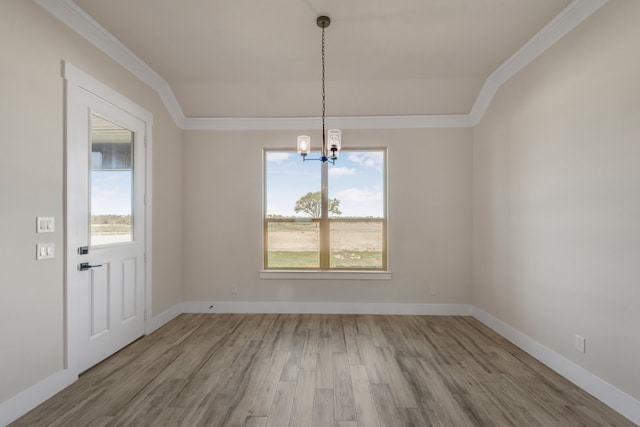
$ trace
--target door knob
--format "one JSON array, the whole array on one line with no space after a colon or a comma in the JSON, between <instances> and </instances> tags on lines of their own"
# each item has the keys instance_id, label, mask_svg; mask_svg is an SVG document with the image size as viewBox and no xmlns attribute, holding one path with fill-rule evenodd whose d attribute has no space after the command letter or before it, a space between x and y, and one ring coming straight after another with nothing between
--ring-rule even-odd
<instances>
[{"instance_id":1,"label":"door knob","mask_svg":"<svg viewBox=\"0 0 640 427\"><path fill-rule=\"evenodd\" d=\"M78 265L78 270L81 271L85 271L95 267L101 267L102 265L103 264L97 265L91 265L87 262L83 262Z\"/></svg>"}]
</instances>

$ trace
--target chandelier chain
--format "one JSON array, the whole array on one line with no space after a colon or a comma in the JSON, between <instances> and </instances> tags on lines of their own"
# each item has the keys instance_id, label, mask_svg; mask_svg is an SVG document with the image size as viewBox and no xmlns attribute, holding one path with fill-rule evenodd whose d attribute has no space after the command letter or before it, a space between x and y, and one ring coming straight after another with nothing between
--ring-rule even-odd
<instances>
[{"instance_id":1,"label":"chandelier chain","mask_svg":"<svg viewBox=\"0 0 640 427\"><path fill-rule=\"evenodd\" d=\"M329 17L324 15L316 17L316 25L322 29L321 47L322 101L322 146L319 158L306 158L311 151L311 138L307 135L299 135L297 141L297 148L304 161L311 160L320 160L323 164L328 163L335 165L335 162L338 158L338 154L341 148L341 131L338 129L332 129L326 130L326 84L325 65L326 61L325 50L325 44L326 40L325 35L325 29L330 26L331 21Z\"/></svg>"},{"instance_id":2,"label":"chandelier chain","mask_svg":"<svg viewBox=\"0 0 640 427\"><path fill-rule=\"evenodd\" d=\"M322 143L323 156L326 151L325 128L325 98L326 100L325 93L325 29L326 28L322 27Z\"/></svg>"}]
</instances>

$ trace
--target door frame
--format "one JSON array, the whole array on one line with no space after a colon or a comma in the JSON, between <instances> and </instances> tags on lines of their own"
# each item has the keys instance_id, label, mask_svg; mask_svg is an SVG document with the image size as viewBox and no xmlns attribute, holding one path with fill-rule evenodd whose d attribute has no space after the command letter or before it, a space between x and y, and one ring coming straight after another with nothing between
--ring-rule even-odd
<instances>
[{"instance_id":1,"label":"door frame","mask_svg":"<svg viewBox=\"0 0 640 427\"><path fill-rule=\"evenodd\" d=\"M144 279L143 284L145 293L144 326L145 335L150 333L152 302L152 194L152 140L153 116L150 112L66 61L62 61L62 76L64 80L65 99L64 138L65 143L64 188L65 221L64 282L65 286L64 319L65 342L64 351L64 367L75 375L79 374L79 325L81 320L77 308L80 302L70 283L71 274L77 269L75 258L77 248L69 244L68 231L76 225L71 224L69 212L71 212L69 193L70 189L69 176L71 172L70 166L73 162L73 155L70 149L70 138L85 138L89 135L82 129L78 129L70 110L86 105L81 99L82 92L89 93L138 118L144 122L146 137L144 185L145 189L145 227L143 231L144 257Z\"/></svg>"}]
</instances>

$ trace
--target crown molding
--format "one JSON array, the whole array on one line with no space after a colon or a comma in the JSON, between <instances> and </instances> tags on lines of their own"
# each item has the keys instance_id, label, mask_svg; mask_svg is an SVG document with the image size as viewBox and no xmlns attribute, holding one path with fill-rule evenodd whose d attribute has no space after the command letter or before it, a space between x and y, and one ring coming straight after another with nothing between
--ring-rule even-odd
<instances>
[{"instance_id":1,"label":"crown molding","mask_svg":"<svg viewBox=\"0 0 640 427\"><path fill-rule=\"evenodd\" d=\"M326 124L328 128L351 129L400 129L423 128L449 128L468 127L472 126L471 116L465 114L455 115L367 116L326 117ZM268 118L258 117L236 118L184 118L183 129L190 130L312 130L321 129L321 117L274 117Z\"/></svg>"},{"instance_id":2,"label":"crown molding","mask_svg":"<svg viewBox=\"0 0 640 427\"><path fill-rule=\"evenodd\" d=\"M71 0L33 0L39 5L94 45L157 92L175 123L180 128L186 130L287 130L318 129L319 117L220 117L202 118L186 117L168 82L164 79ZM344 129L387 129L473 127L481 121L499 87L605 4L609 0L573 0L568 6L488 77L468 114L442 115L371 116L334 117L326 119L329 126Z\"/></svg>"},{"instance_id":3,"label":"crown molding","mask_svg":"<svg viewBox=\"0 0 640 427\"><path fill-rule=\"evenodd\" d=\"M469 114L473 126L479 123L500 86L511 78L539 56L601 7L609 0L573 0L566 8L537 33L490 75L485 82Z\"/></svg>"},{"instance_id":4,"label":"crown molding","mask_svg":"<svg viewBox=\"0 0 640 427\"><path fill-rule=\"evenodd\" d=\"M185 116L180 105L167 82L157 73L103 27L71 0L33 0L37 4L94 45L134 75L156 91L161 98L170 115L178 126L182 128Z\"/></svg>"}]
</instances>

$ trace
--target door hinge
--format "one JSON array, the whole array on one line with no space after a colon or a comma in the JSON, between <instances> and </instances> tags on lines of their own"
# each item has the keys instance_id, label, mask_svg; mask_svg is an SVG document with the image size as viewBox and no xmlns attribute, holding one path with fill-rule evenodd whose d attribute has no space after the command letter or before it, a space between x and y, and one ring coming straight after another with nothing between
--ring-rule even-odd
<instances>
[{"instance_id":1,"label":"door hinge","mask_svg":"<svg viewBox=\"0 0 640 427\"><path fill-rule=\"evenodd\" d=\"M148 146L148 139L146 135L145 134L144 141L144 145L146 149Z\"/></svg>"},{"instance_id":2,"label":"door hinge","mask_svg":"<svg viewBox=\"0 0 640 427\"><path fill-rule=\"evenodd\" d=\"M147 257L146 253L144 253L143 257L145 264L147 261Z\"/></svg>"}]
</instances>

